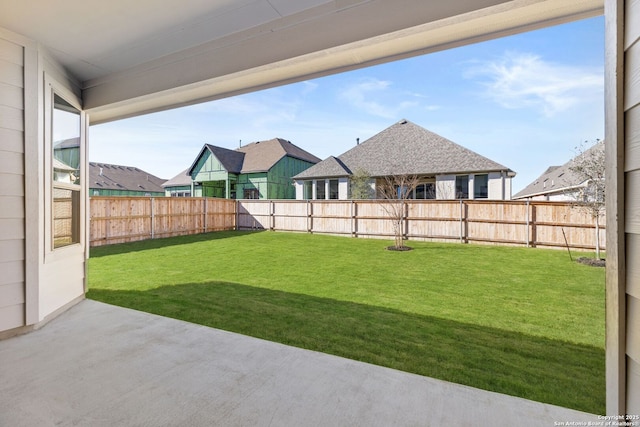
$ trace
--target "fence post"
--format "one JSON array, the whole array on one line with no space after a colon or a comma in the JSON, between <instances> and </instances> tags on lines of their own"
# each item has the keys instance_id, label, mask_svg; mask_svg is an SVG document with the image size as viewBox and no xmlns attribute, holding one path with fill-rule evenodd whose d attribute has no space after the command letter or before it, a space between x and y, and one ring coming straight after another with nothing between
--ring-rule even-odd
<instances>
[{"instance_id":1,"label":"fence post","mask_svg":"<svg viewBox=\"0 0 640 427\"><path fill-rule=\"evenodd\" d=\"M109 207L105 210L107 217L105 223L105 244L109 243L110 236L110 232L111 220L110 220L112 208L111 204L112 200L109 200L108 204L107 202L107 207Z\"/></svg>"},{"instance_id":2,"label":"fence post","mask_svg":"<svg viewBox=\"0 0 640 427\"><path fill-rule=\"evenodd\" d=\"M357 206L355 201L351 199L351 231L352 237L357 237L357 221L356 217L357 213Z\"/></svg>"},{"instance_id":3,"label":"fence post","mask_svg":"<svg viewBox=\"0 0 640 427\"><path fill-rule=\"evenodd\" d=\"M208 230L207 216L207 204L208 206L207 199L203 197L202 201L204 205L203 210L203 226L204 232L205 234Z\"/></svg>"},{"instance_id":4,"label":"fence post","mask_svg":"<svg viewBox=\"0 0 640 427\"><path fill-rule=\"evenodd\" d=\"M239 229L240 204L240 200L235 200L234 205L235 212L234 218L235 216L235 228L234 226L235 231L238 231ZM226 219L225 222L226 224Z\"/></svg>"},{"instance_id":5,"label":"fence post","mask_svg":"<svg viewBox=\"0 0 640 427\"><path fill-rule=\"evenodd\" d=\"M270 228L273 232L275 229L275 208L274 204L272 200L269 201L270 221Z\"/></svg>"},{"instance_id":6,"label":"fence post","mask_svg":"<svg viewBox=\"0 0 640 427\"><path fill-rule=\"evenodd\" d=\"M532 247L536 247L537 234L537 230L536 221L537 221L536 206L535 204L531 204L531 245Z\"/></svg>"},{"instance_id":7,"label":"fence post","mask_svg":"<svg viewBox=\"0 0 640 427\"><path fill-rule=\"evenodd\" d=\"M407 240L408 238L408 209L409 209L407 201L403 201L402 213L403 219L403 240Z\"/></svg>"},{"instance_id":8,"label":"fence post","mask_svg":"<svg viewBox=\"0 0 640 427\"><path fill-rule=\"evenodd\" d=\"M155 225L154 206L154 198L152 197L150 198L151 208L151 221L150 219L151 225L151 239L154 239L155 237Z\"/></svg>"},{"instance_id":9,"label":"fence post","mask_svg":"<svg viewBox=\"0 0 640 427\"><path fill-rule=\"evenodd\" d=\"M460 243L465 243L465 238L464 219L464 208L463 201L464 200L460 199Z\"/></svg>"},{"instance_id":10,"label":"fence post","mask_svg":"<svg viewBox=\"0 0 640 427\"><path fill-rule=\"evenodd\" d=\"M528 198L526 201L526 247L530 247L530 201Z\"/></svg>"}]
</instances>

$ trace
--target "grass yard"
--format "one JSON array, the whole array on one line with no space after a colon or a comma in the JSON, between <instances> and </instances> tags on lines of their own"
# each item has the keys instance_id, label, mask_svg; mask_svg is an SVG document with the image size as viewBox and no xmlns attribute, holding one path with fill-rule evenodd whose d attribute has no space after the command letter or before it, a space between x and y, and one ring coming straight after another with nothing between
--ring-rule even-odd
<instances>
[{"instance_id":1,"label":"grass yard","mask_svg":"<svg viewBox=\"0 0 640 427\"><path fill-rule=\"evenodd\" d=\"M260 232L222 232L92 248L89 263L89 298L235 332L489 390L599 414L605 413L604 298L604 270L571 262L566 251L472 245L408 242L415 250L407 252L386 251L389 241L288 233Z\"/></svg>"}]
</instances>

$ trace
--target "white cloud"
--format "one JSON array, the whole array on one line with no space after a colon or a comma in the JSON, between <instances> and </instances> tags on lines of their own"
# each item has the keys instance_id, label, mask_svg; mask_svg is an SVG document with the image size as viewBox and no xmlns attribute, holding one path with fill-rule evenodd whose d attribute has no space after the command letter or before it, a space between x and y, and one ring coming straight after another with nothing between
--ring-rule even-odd
<instances>
[{"instance_id":1,"label":"white cloud","mask_svg":"<svg viewBox=\"0 0 640 427\"><path fill-rule=\"evenodd\" d=\"M560 112L566 111L578 104L592 100L595 94L601 95L603 88L603 69L598 69L559 64L545 61L539 56L531 54L513 53L507 53L500 59L493 61L477 61L464 76L468 78L484 78L480 83L486 87L483 95L493 100L505 108L513 109L526 108L533 108L540 109L544 115L550 117Z\"/></svg>"},{"instance_id":2,"label":"white cloud","mask_svg":"<svg viewBox=\"0 0 640 427\"><path fill-rule=\"evenodd\" d=\"M374 78L368 78L348 87L340 93L340 98L360 110L368 114L393 120L398 119L401 111L420 105L416 100L406 100L407 94L399 94L390 90L392 85L391 82ZM409 98L416 98L416 94L409 94ZM401 100L397 100L400 96Z\"/></svg>"}]
</instances>

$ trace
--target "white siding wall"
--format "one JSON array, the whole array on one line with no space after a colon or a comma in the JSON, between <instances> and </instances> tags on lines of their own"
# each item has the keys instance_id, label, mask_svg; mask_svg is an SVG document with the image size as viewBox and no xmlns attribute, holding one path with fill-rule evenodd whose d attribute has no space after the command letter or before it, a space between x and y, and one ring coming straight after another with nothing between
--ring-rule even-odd
<instances>
[{"instance_id":1,"label":"white siding wall","mask_svg":"<svg viewBox=\"0 0 640 427\"><path fill-rule=\"evenodd\" d=\"M607 214L606 325L606 363L607 415L640 414L640 3L636 0L605 0L605 124L607 191L606 204Z\"/></svg>"},{"instance_id":2,"label":"white siding wall","mask_svg":"<svg viewBox=\"0 0 640 427\"><path fill-rule=\"evenodd\" d=\"M339 178L339 197L337 197L341 200L347 200L349 197L349 181L347 177L342 177L344 178Z\"/></svg>"},{"instance_id":3,"label":"white siding wall","mask_svg":"<svg viewBox=\"0 0 640 427\"><path fill-rule=\"evenodd\" d=\"M503 196L507 193L503 187L504 187L502 174L498 172L488 173L488 200L503 200Z\"/></svg>"},{"instance_id":4,"label":"white siding wall","mask_svg":"<svg viewBox=\"0 0 640 427\"><path fill-rule=\"evenodd\" d=\"M25 215L24 146L24 86L23 47L5 39L0 35L0 273L0 332L25 325Z\"/></svg>"},{"instance_id":5,"label":"white siding wall","mask_svg":"<svg viewBox=\"0 0 640 427\"><path fill-rule=\"evenodd\" d=\"M455 175L441 175L436 177L436 199L455 199Z\"/></svg>"},{"instance_id":6,"label":"white siding wall","mask_svg":"<svg viewBox=\"0 0 640 427\"><path fill-rule=\"evenodd\" d=\"M303 200L304 198L304 182L302 181L294 181L295 192L295 196L297 200Z\"/></svg>"},{"instance_id":7,"label":"white siding wall","mask_svg":"<svg viewBox=\"0 0 640 427\"><path fill-rule=\"evenodd\" d=\"M624 180L626 189L623 201L625 205L625 224L620 224L620 233L626 242L626 374L627 381L626 414L640 414L640 81L638 77L640 70L640 4L636 1L627 0L624 7L626 28L625 35L625 86L624 105L626 130L624 134Z\"/></svg>"}]
</instances>

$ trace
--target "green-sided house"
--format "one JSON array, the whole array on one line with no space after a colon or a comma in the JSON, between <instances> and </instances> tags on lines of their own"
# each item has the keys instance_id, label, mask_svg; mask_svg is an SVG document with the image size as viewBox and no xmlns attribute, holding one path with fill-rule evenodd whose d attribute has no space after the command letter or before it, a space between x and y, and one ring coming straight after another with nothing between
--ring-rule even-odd
<instances>
[{"instance_id":1,"label":"green-sided house","mask_svg":"<svg viewBox=\"0 0 640 427\"><path fill-rule=\"evenodd\" d=\"M167 182L164 187L166 195L204 197L251 199L295 199L295 189L291 178L319 162L320 159L286 140L279 138L255 142L234 150L205 144L190 168ZM186 178L190 180L190 190L187 192L183 182ZM172 186L172 182L181 185Z\"/></svg>"}]
</instances>

